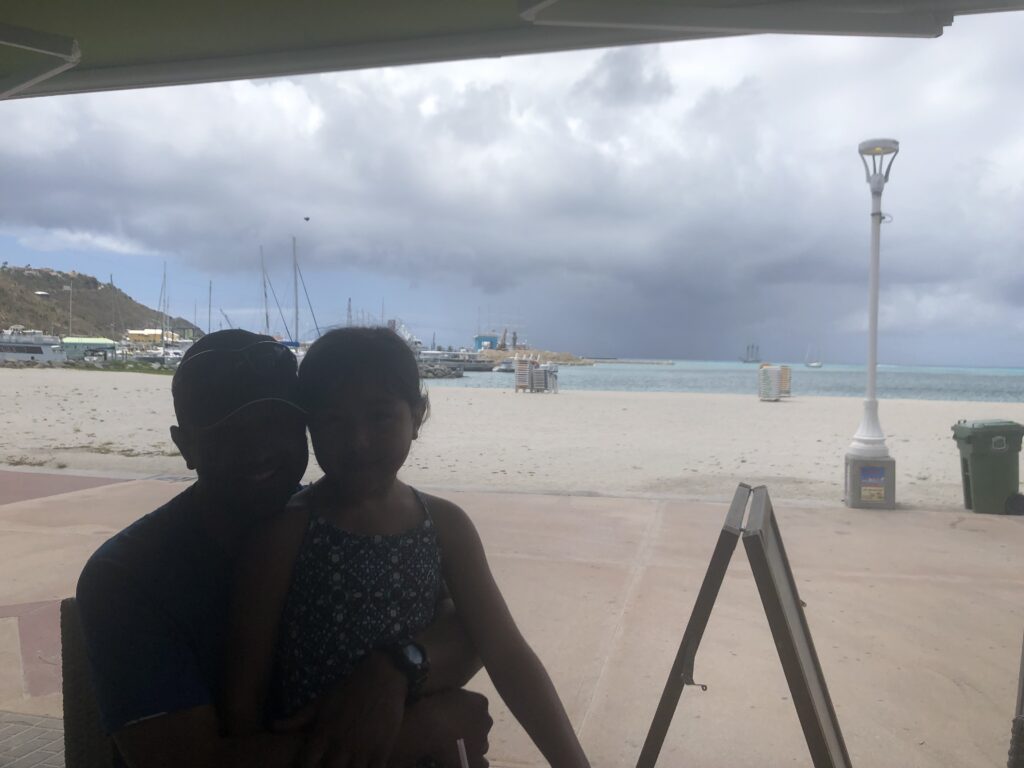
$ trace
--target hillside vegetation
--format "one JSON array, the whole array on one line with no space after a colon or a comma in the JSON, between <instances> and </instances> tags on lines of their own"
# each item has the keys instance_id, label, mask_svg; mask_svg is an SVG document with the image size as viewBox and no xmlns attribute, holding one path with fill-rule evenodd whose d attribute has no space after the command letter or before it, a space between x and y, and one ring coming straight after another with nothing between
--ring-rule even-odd
<instances>
[{"instance_id":1,"label":"hillside vegetation","mask_svg":"<svg viewBox=\"0 0 1024 768\"><path fill-rule=\"evenodd\" d=\"M5 264L0 267L0 331L16 324L61 336L69 335L69 295L64 286L73 286L73 301L71 327L74 336L97 336L120 340L127 329L160 328L161 317L159 312L136 301L119 289L99 281L96 277L76 272L66 272L40 267L12 267ZM201 330L182 317L168 318L168 328L187 338L204 335Z\"/></svg>"}]
</instances>

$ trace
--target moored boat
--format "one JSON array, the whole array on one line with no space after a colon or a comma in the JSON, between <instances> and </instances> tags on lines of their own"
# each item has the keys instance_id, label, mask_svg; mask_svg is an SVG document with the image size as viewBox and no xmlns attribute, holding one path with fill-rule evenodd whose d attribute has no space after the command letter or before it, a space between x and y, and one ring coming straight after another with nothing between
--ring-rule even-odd
<instances>
[{"instance_id":1,"label":"moored boat","mask_svg":"<svg viewBox=\"0 0 1024 768\"><path fill-rule=\"evenodd\" d=\"M46 334L39 330L26 329L20 325L15 325L0 333L0 362L37 362L62 363L66 361L66 356L63 350L60 339L56 336Z\"/></svg>"}]
</instances>

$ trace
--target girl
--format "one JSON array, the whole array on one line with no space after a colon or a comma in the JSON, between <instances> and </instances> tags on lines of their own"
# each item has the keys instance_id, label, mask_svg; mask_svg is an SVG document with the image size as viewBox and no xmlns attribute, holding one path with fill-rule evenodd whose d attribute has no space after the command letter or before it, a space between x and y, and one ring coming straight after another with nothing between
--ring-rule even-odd
<instances>
[{"instance_id":1,"label":"girl","mask_svg":"<svg viewBox=\"0 0 1024 768\"><path fill-rule=\"evenodd\" d=\"M254 536L254 545L241 565L234 625L236 654L230 659L226 707L230 729L237 733L259 728L268 716L290 717L349 675L368 654L385 649L405 649L403 662L426 675L427 667L411 639L432 623L436 604L447 587L462 623L498 692L553 768L585 768L589 765L547 673L519 631L492 576L478 534L466 513L449 501L417 492L396 477L427 414L428 399L421 389L417 363L411 350L397 334L384 328L344 328L328 332L310 347L299 370L300 398L309 415L309 429L316 458L325 476L295 496L287 511ZM413 697L419 692L415 673L408 688Z\"/></svg>"}]
</instances>

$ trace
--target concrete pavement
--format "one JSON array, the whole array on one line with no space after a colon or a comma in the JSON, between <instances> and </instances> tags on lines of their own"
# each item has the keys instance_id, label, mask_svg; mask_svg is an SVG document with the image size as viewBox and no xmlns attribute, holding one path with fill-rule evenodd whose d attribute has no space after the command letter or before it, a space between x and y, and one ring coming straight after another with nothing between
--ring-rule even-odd
<instances>
[{"instance_id":1,"label":"concrete pavement","mask_svg":"<svg viewBox=\"0 0 1024 768\"><path fill-rule=\"evenodd\" d=\"M1005 764L1024 620L1024 519L934 512L848 510L842 507L790 507L776 502L776 514L847 745L854 765L987 766ZM548 668L595 767L634 765L724 517L727 505L664 499L461 492L427 489L455 500L475 519L499 583L522 630ZM59 642L55 604L71 593L84 560L109 535L177 493L185 484L147 480L104 485L0 505L0 710L60 717ZM744 552L738 548L697 657L696 678L710 690L686 689L663 754L661 765L727 766L810 765L809 757ZM493 695L492 763L499 766L540 765L539 755L481 673L471 686Z\"/></svg>"}]
</instances>

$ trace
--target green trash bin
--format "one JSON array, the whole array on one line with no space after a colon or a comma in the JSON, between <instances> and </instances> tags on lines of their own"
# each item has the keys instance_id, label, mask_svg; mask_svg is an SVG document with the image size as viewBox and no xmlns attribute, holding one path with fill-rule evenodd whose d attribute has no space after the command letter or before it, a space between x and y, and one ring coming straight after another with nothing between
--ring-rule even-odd
<instances>
[{"instance_id":1,"label":"green trash bin","mask_svg":"<svg viewBox=\"0 0 1024 768\"><path fill-rule=\"evenodd\" d=\"M993 420L989 421L961 421L951 427L960 452L964 501L965 507L978 513L1002 514L1007 512L1007 501L1018 493L1019 481L1019 455L1024 435L1024 426L1013 421Z\"/></svg>"}]
</instances>

